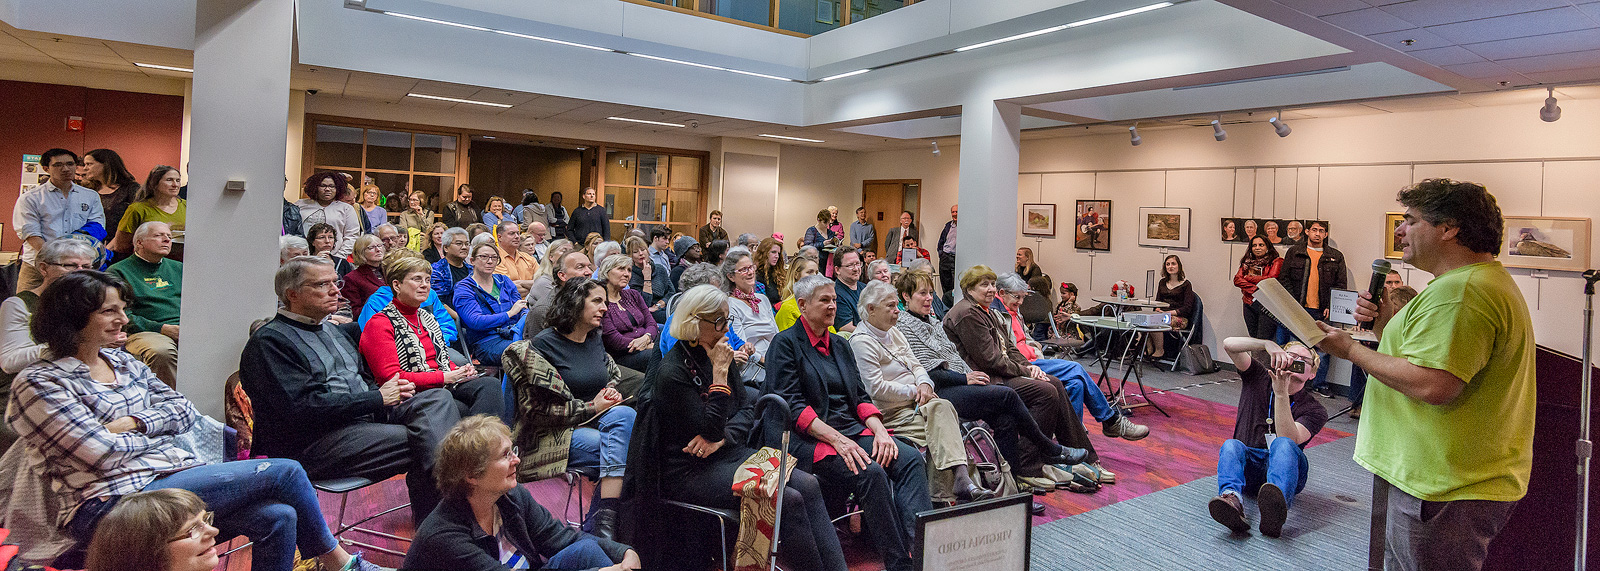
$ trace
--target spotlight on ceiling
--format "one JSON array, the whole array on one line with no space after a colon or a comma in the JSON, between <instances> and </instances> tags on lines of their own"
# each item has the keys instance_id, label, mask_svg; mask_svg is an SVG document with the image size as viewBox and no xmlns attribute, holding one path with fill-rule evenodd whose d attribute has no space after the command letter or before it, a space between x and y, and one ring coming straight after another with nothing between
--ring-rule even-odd
<instances>
[{"instance_id":1,"label":"spotlight on ceiling","mask_svg":"<svg viewBox=\"0 0 1600 571\"><path fill-rule=\"evenodd\" d=\"M1549 96L1545 100L1544 104L1539 113L1541 120L1545 122L1554 122L1560 119L1561 113L1561 109L1557 104L1557 100L1553 94L1553 88L1547 88Z\"/></svg>"},{"instance_id":2,"label":"spotlight on ceiling","mask_svg":"<svg viewBox=\"0 0 1600 571\"><path fill-rule=\"evenodd\" d=\"M1129 127L1130 135L1130 142L1132 146L1140 146L1142 143L1142 139L1137 130L1137 124Z\"/></svg>"},{"instance_id":3,"label":"spotlight on ceiling","mask_svg":"<svg viewBox=\"0 0 1600 571\"><path fill-rule=\"evenodd\" d=\"M1215 140L1220 142L1226 140L1227 136L1226 131L1221 127L1220 119L1215 119L1210 123L1214 131L1213 136Z\"/></svg>"},{"instance_id":4,"label":"spotlight on ceiling","mask_svg":"<svg viewBox=\"0 0 1600 571\"><path fill-rule=\"evenodd\" d=\"M935 156L940 156L941 152L938 146L937 141L932 141L932 154Z\"/></svg>"},{"instance_id":5,"label":"spotlight on ceiling","mask_svg":"<svg viewBox=\"0 0 1600 571\"><path fill-rule=\"evenodd\" d=\"M1281 112L1279 117L1274 117L1269 119L1269 122L1273 127L1276 133L1280 138L1289 136L1292 131L1290 127L1281 120Z\"/></svg>"}]
</instances>

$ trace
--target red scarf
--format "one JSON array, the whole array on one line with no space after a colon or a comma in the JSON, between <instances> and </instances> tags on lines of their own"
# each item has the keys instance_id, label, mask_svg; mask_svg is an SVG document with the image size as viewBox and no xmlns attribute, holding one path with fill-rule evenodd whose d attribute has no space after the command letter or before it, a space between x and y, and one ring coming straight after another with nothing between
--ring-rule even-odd
<instances>
[{"instance_id":1,"label":"red scarf","mask_svg":"<svg viewBox=\"0 0 1600 571\"><path fill-rule=\"evenodd\" d=\"M743 301L748 304L753 311L759 313L760 307L760 299L753 293L748 293L736 286L731 288L733 297Z\"/></svg>"}]
</instances>

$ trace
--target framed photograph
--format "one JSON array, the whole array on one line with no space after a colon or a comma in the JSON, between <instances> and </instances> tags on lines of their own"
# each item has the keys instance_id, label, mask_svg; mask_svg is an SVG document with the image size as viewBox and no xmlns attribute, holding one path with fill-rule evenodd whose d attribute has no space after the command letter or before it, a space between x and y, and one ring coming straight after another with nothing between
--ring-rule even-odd
<instances>
[{"instance_id":1,"label":"framed photograph","mask_svg":"<svg viewBox=\"0 0 1600 571\"><path fill-rule=\"evenodd\" d=\"M1506 246L1502 261L1505 266L1538 269L1573 271L1582 271L1588 268L1590 255L1591 220L1586 218L1530 217L1505 216L1505 232Z\"/></svg>"},{"instance_id":2,"label":"framed photograph","mask_svg":"<svg viewBox=\"0 0 1600 571\"><path fill-rule=\"evenodd\" d=\"M1288 246L1301 245L1305 243L1306 237L1304 232L1305 228L1309 221L1301 220L1285 220L1282 226L1282 240L1280 244Z\"/></svg>"},{"instance_id":3,"label":"framed photograph","mask_svg":"<svg viewBox=\"0 0 1600 571\"><path fill-rule=\"evenodd\" d=\"M1097 251L1110 251L1111 229L1111 210L1112 202L1108 200L1077 200L1075 208L1074 233L1074 244L1077 249Z\"/></svg>"},{"instance_id":4,"label":"framed photograph","mask_svg":"<svg viewBox=\"0 0 1600 571\"><path fill-rule=\"evenodd\" d=\"M1022 204L1023 219L1022 234L1032 236L1055 236L1057 232L1056 204Z\"/></svg>"},{"instance_id":5,"label":"framed photograph","mask_svg":"<svg viewBox=\"0 0 1600 571\"><path fill-rule=\"evenodd\" d=\"M1388 259L1401 259L1403 254L1395 236L1395 232L1403 221L1404 212L1386 212L1385 217L1383 242L1384 246L1384 257Z\"/></svg>"},{"instance_id":6,"label":"framed photograph","mask_svg":"<svg viewBox=\"0 0 1600 571\"><path fill-rule=\"evenodd\" d=\"M1285 228L1287 225L1287 221L1279 219L1262 219L1260 222L1260 232L1262 236L1266 238L1269 244L1276 245L1289 245L1284 243Z\"/></svg>"},{"instance_id":7,"label":"framed photograph","mask_svg":"<svg viewBox=\"0 0 1600 571\"><path fill-rule=\"evenodd\" d=\"M1139 207L1139 220L1143 227L1140 234L1139 246L1189 248L1190 218L1190 208Z\"/></svg>"},{"instance_id":8,"label":"framed photograph","mask_svg":"<svg viewBox=\"0 0 1600 571\"><path fill-rule=\"evenodd\" d=\"M835 2L828 0L818 0L816 6L816 14L815 18L818 23L831 24L835 23Z\"/></svg>"},{"instance_id":9,"label":"framed photograph","mask_svg":"<svg viewBox=\"0 0 1600 571\"><path fill-rule=\"evenodd\" d=\"M1256 236L1261 234L1262 222L1260 219L1248 218L1239 218L1240 238L1239 242L1247 244Z\"/></svg>"},{"instance_id":10,"label":"framed photograph","mask_svg":"<svg viewBox=\"0 0 1600 571\"><path fill-rule=\"evenodd\" d=\"M916 561L918 570L964 571L1025 571L1030 568L1031 524L1031 493L1014 495L917 513L916 519L918 544Z\"/></svg>"},{"instance_id":11,"label":"framed photograph","mask_svg":"<svg viewBox=\"0 0 1600 571\"><path fill-rule=\"evenodd\" d=\"M1243 222L1238 218L1225 218L1220 219L1221 240L1225 243L1240 243L1244 241L1241 227Z\"/></svg>"}]
</instances>

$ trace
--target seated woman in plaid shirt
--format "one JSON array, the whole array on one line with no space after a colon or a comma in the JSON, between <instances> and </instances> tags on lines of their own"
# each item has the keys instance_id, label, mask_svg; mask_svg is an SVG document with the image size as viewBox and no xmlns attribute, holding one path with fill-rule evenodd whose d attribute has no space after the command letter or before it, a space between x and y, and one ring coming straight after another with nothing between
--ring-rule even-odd
<instances>
[{"instance_id":1,"label":"seated woman in plaid shirt","mask_svg":"<svg viewBox=\"0 0 1600 571\"><path fill-rule=\"evenodd\" d=\"M19 372L6 421L21 437L20 442L43 456L50 485L70 497L63 500L55 523L80 544L56 560L57 568L83 568L83 547L89 543L98 522L125 494L176 487L194 492L212 512L223 537L243 535L255 541L252 551L252 569L291 569L297 546L305 555L315 554L325 568L368 571L380 569L340 548L327 528L314 491L298 462L282 459L252 460L206 465L173 441L192 427L200 415L189 401L155 377L149 368L128 353L106 346L121 343L128 286L109 274L84 269L61 277L43 291L31 328L33 337L43 343L54 360L40 360Z\"/></svg>"}]
</instances>

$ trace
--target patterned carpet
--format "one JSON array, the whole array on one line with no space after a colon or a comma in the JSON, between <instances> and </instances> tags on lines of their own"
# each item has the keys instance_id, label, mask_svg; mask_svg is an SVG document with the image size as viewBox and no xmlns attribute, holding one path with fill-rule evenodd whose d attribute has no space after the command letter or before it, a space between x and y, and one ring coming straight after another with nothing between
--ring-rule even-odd
<instances>
[{"instance_id":1,"label":"patterned carpet","mask_svg":"<svg viewBox=\"0 0 1600 571\"><path fill-rule=\"evenodd\" d=\"M1174 393L1151 394L1172 417L1168 418L1151 408L1137 408L1134 421L1152 428L1149 436L1137 442L1101 437L1098 422L1086 415L1084 420L1104 467L1118 474L1118 483L1093 494L1077 494L1061 491L1035 498L1046 506L1045 514L1033 518L1036 526L1215 475L1216 454L1222 442L1231 436L1236 407ZM404 479L399 477L350 493L345 520L352 521L406 501ZM524 484L541 504L558 515L567 505L568 486L559 479ZM864 537L845 537L846 554L853 571L883 569ZM404 537L415 534L408 510L400 510L369 522L364 527ZM404 552L406 544L390 539L351 531L346 538ZM402 558L355 546L351 550L365 550L370 561L388 567L399 567ZM331 523L339 513L340 497L321 493L322 510ZM248 549L236 553L226 568L230 571L248 571ZM1326 428L1312 440L1312 446L1350 436L1350 434ZM575 521L579 514L576 496L566 517ZM587 498L592 488L585 482L577 495Z\"/></svg>"}]
</instances>

